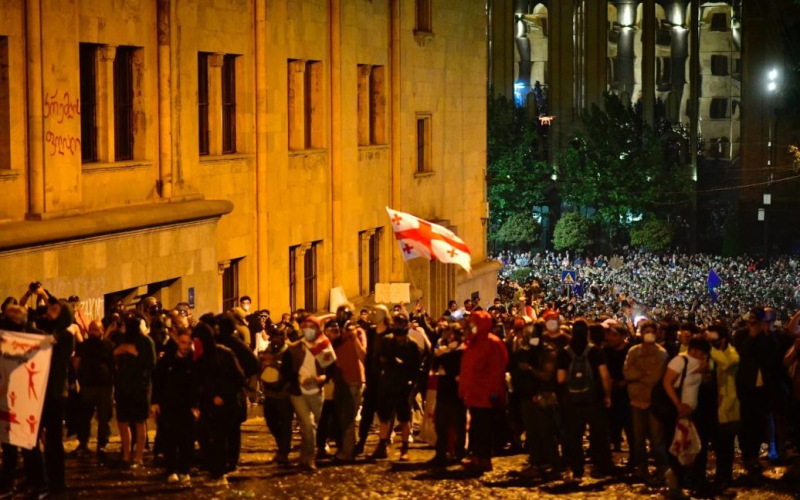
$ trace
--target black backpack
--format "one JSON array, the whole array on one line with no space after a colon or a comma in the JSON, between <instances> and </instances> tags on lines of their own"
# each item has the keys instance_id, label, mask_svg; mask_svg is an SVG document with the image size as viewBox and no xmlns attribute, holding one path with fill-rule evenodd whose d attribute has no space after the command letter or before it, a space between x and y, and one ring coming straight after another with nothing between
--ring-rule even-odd
<instances>
[{"instance_id":1,"label":"black backpack","mask_svg":"<svg viewBox=\"0 0 800 500\"><path fill-rule=\"evenodd\" d=\"M677 420L677 409L665 390L663 383L663 375L659 382L653 388L651 392L651 401L650 408L654 416L663 423L671 424ZM684 356L684 367L681 373L679 387L675 389L676 394L680 401L682 397L682 392L688 368L688 359Z\"/></svg>"},{"instance_id":2,"label":"black backpack","mask_svg":"<svg viewBox=\"0 0 800 500\"><path fill-rule=\"evenodd\" d=\"M594 376L588 354L592 346L589 344L580 355L576 354L569 345L566 350L571 359L567 374L566 387L566 399L572 403L588 403L596 401L596 394L594 380Z\"/></svg>"}]
</instances>

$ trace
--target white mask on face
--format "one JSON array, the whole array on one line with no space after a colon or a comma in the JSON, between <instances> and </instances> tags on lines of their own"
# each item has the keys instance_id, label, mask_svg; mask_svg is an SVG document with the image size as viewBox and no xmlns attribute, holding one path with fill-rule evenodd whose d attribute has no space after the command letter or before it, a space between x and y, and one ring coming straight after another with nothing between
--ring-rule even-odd
<instances>
[{"instance_id":1,"label":"white mask on face","mask_svg":"<svg viewBox=\"0 0 800 500\"><path fill-rule=\"evenodd\" d=\"M534 347L539 345L540 341L540 338L538 337L533 337L529 340L529 344Z\"/></svg>"},{"instance_id":2,"label":"white mask on face","mask_svg":"<svg viewBox=\"0 0 800 500\"><path fill-rule=\"evenodd\" d=\"M305 339L308 341L313 341L316 337L316 332L314 329L310 328L304 328L302 331Z\"/></svg>"},{"instance_id":3,"label":"white mask on face","mask_svg":"<svg viewBox=\"0 0 800 500\"><path fill-rule=\"evenodd\" d=\"M477 334L478 332L478 327L474 325L472 326L471 327L471 333L473 334Z\"/></svg>"},{"instance_id":4,"label":"white mask on face","mask_svg":"<svg viewBox=\"0 0 800 500\"><path fill-rule=\"evenodd\" d=\"M459 344L457 341L452 341L446 346L451 349L455 349L458 348Z\"/></svg>"},{"instance_id":5,"label":"white mask on face","mask_svg":"<svg viewBox=\"0 0 800 500\"><path fill-rule=\"evenodd\" d=\"M548 320L545 324L546 329L550 332L555 332L559 330L559 323L557 320L553 319L552 320Z\"/></svg>"},{"instance_id":6,"label":"white mask on face","mask_svg":"<svg viewBox=\"0 0 800 500\"><path fill-rule=\"evenodd\" d=\"M242 308L245 312L249 312L250 308L251 310L251 305L249 304L244 304L243 306L242 304Z\"/></svg>"},{"instance_id":7,"label":"white mask on face","mask_svg":"<svg viewBox=\"0 0 800 500\"><path fill-rule=\"evenodd\" d=\"M645 333L643 336L643 341L646 343L654 343L656 339L656 337L654 333Z\"/></svg>"}]
</instances>

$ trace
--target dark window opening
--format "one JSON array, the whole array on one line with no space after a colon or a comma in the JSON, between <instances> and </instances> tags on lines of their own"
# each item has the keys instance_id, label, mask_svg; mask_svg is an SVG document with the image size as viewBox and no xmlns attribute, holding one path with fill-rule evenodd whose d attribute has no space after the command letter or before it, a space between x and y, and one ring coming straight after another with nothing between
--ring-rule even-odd
<instances>
[{"instance_id":1,"label":"dark window opening","mask_svg":"<svg viewBox=\"0 0 800 500\"><path fill-rule=\"evenodd\" d=\"M304 307L306 311L313 312L317 310L317 251L318 243L312 243L310 247L306 251L304 255Z\"/></svg>"},{"instance_id":2,"label":"dark window opening","mask_svg":"<svg viewBox=\"0 0 800 500\"><path fill-rule=\"evenodd\" d=\"M118 47L114 63L114 106L115 161L133 160L134 146L133 114L134 108L133 70L134 47Z\"/></svg>"},{"instance_id":3,"label":"dark window opening","mask_svg":"<svg viewBox=\"0 0 800 500\"><path fill-rule=\"evenodd\" d=\"M209 53L198 53L198 108L199 150L199 155L208 155L210 151L209 126L209 92L208 71Z\"/></svg>"},{"instance_id":4,"label":"dark window opening","mask_svg":"<svg viewBox=\"0 0 800 500\"><path fill-rule=\"evenodd\" d=\"M728 31L728 22L726 13L719 12L711 15L710 30L713 31Z\"/></svg>"},{"instance_id":5,"label":"dark window opening","mask_svg":"<svg viewBox=\"0 0 800 500\"><path fill-rule=\"evenodd\" d=\"M711 100L710 111L710 119L723 119L728 118L728 99L724 98L714 98Z\"/></svg>"},{"instance_id":6,"label":"dark window opening","mask_svg":"<svg viewBox=\"0 0 800 500\"><path fill-rule=\"evenodd\" d=\"M236 94L235 89L236 85L235 74L236 56L232 55L225 55L223 59L222 72L222 124L223 140L222 153L232 153L236 152Z\"/></svg>"},{"instance_id":7,"label":"dark window opening","mask_svg":"<svg viewBox=\"0 0 800 500\"><path fill-rule=\"evenodd\" d=\"M416 31L430 33L432 32L432 0L416 0Z\"/></svg>"},{"instance_id":8,"label":"dark window opening","mask_svg":"<svg viewBox=\"0 0 800 500\"><path fill-rule=\"evenodd\" d=\"M297 310L297 269L296 262L298 245L289 248L289 293L290 311L293 312Z\"/></svg>"},{"instance_id":9,"label":"dark window opening","mask_svg":"<svg viewBox=\"0 0 800 500\"><path fill-rule=\"evenodd\" d=\"M222 277L223 303L223 311L227 311L236 306L239 293L239 271L238 267L239 261L231 261L229 266L224 269Z\"/></svg>"},{"instance_id":10,"label":"dark window opening","mask_svg":"<svg viewBox=\"0 0 800 500\"><path fill-rule=\"evenodd\" d=\"M376 283L378 282L380 275L380 241L383 229L379 228L369 237L369 252L368 250L369 257L368 290L370 294L374 294Z\"/></svg>"},{"instance_id":11,"label":"dark window opening","mask_svg":"<svg viewBox=\"0 0 800 500\"><path fill-rule=\"evenodd\" d=\"M97 144L97 78L96 65L97 45L81 43L79 57L80 79L81 138L82 162L87 163L98 161Z\"/></svg>"}]
</instances>

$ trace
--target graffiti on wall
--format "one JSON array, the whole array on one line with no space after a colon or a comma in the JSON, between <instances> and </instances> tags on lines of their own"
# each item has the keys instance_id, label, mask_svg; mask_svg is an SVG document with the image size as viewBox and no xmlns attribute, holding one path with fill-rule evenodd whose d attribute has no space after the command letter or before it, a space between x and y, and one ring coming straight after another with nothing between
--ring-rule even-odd
<instances>
[{"instance_id":1,"label":"graffiti on wall","mask_svg":"<svg viewBox=\"0 0 800 500\"><path fill-rule=\"evenodd\" d=\"M69 92L57 89L52 93L46 93L43 108L43 115L48 124L60 125L80 117L80 98L73 100ZM49 156L54 156L57 154L63 156L69 155L71 156L81 152L81 141L80 137L51 130L48 130L45 135L45 142L47 143Z\"/></svg>"}]
</instances>

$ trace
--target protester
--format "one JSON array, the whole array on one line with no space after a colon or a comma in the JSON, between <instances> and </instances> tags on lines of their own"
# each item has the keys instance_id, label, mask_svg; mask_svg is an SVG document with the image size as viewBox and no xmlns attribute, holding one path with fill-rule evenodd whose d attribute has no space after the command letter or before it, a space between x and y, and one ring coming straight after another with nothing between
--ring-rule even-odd
<instances>
[{"instance_id":1,"label":"protester","mask_svg":"<svg viewBox=\"0 0 800 500\"><path fill-rule=\"evenodd\" d=\"M355 460L356 434L356 419L360 405L365 379L365 368L364 363L367 352L366 334L358 325L348 319L343 326L343 334L333 342L336 355L336 369L334 377L334 397L338 414L338 421L342 447L337 451L336 458L343 461L351 461Z\"/></svg>"},{"instance_id":2,"label":"protester","mask_svg":"<svg viewBox=\"0 0 800 500\"><path fill-rule=\"evenodd\" d=\"M458 392L458 380L464 348L463 339L463 331L460 324L448 325L444 329L434 351L434 356L432 364L432 371L437 377L438 384L436 394L435 418L436 444L436 452L434 458L429 461L430 466L446 466L453 461L461 461L465 455L466 431L467 412L463 401Z\"/></svg>"},{"instance_id":3,"label":"protester","mask_svg":"<svg viewBox=\"0 0 800 500\"><path fill-rule=\"evenodd\" d=\"M290 327L283 325L270 331L268 348L260 354L262 367L261 380L264 397L263 404L263 411L266 423L277 444L277 451L272 461L281 465L288 464L291 447L292 427L292 420L294 416L294 411L287 388L289 383L282 375L282 365L285 354L288 348L286 341L287 331Z\"/></svg>"},{"instance_id":4,"label":"protester","mask_svg":"<svg viewBox=\"0 0 800 500\"><path fill-rule=\"evenodd\" d=\"M90 434L92 417L97 414L97 450L98 458L103 458L111 432L110 423L113 411L114 353L114 346L112 342L103 338L103 333L102 323L98 320L94 320L89 323L87 332L89 337L77 346L73 361L80 389L80 421L78 431L79 447L75 450L79 455L87 451Z\"/></svg>"}]
</instances>

